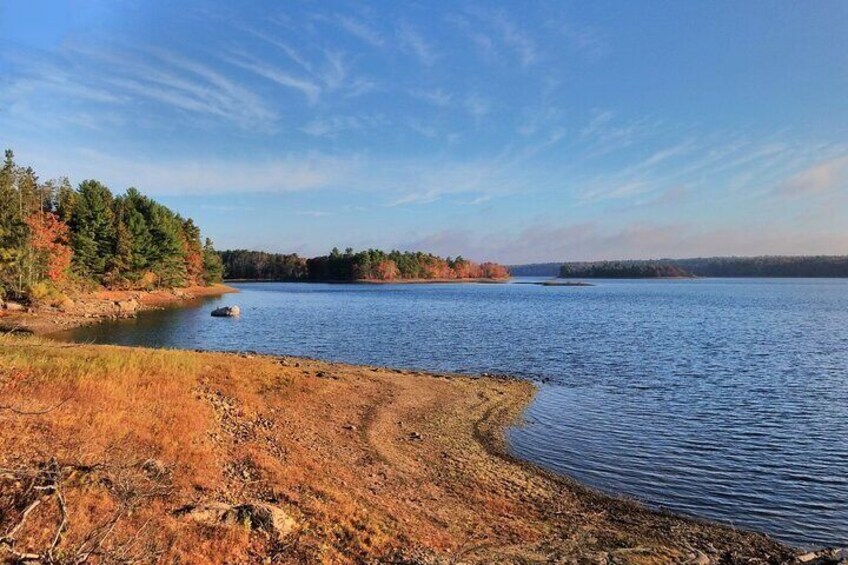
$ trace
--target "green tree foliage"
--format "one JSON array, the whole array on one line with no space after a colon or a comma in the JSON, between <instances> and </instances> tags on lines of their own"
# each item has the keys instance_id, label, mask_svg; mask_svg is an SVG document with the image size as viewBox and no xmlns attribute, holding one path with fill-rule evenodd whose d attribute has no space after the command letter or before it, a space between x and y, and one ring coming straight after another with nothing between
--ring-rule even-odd
<instances>
[{"instance_id":1,"label":"green tree foliage","mask_svg":"<svg viewBox=\"0 0 848 565\"><path fill-rule=\"evenodd\" d=\"M721 257L701 258L590 262L573 262L562 265L560 272L562 278L643 278L696 276L707 277L848 277L848 256L760 256L758 257Z\"/></svg>"},{"instance_id":2,"label":"green tree foliage","mask_svg":"<svg viewBox=\"0 0 848 565\"><path fill-rule=\"evenodd\" d=\"M74 253L74 268L83 278L103 279L115 250L116 229L113 196L107 187L94 180L87 180L80 183L76 200L69 224L72 231L72 246Z\"/></svg>"},{"instance_id":3,"label":"green tree foliage","mask_svg":"<svg viewBox=\"0 0 848 565\"><path fill-rule=\"evenodd\" d=\"M8 150L0 171L0 296L28 297L36 284L76 286L80 283L103 285L112 288L176 287L220 280L222 271L220 260L208 240L205 248L201 243L201 232L191 219L184 218L132 188L122 195L114 196L108 187L95 180L85 180L75 190L66 178L41 183L33 170L15 165L13 152ZM68 281L69 262L74 276Z\"/></svg>"},{"instance_id":4,"label":"green tree foliage","mask_svg":"<svg viewBox=\"0 0 848 565\"><path fill-rule=\"evenodd\" d=\"M492 263L477 264L459 257L454 260L450 258L444 259L428 253L392 251L388 253L374 248L356 253L351 247L342 252L335 247L329 255L305 259L296 256L243 250L230 250L221 252L226 277L232 279L296 281L326 281L339 282L363 280L385 281L396 280L435 280L489 278L498 279L507 278L509 274L505 267Z\"/></svg>"},{"instance_id":5,"label":"green tree foliage","mask_svg":"<svg viewBox=\"0 0 848 565\"><path fill-rule=\"evenodd\" d=\"M206 238L202 256L203 266L203 273L204 283L208 285L211 284L219 283L223 280L224 272L224 266L221 257L215 250L211 239Z\"/></svg>"}]
</instances>

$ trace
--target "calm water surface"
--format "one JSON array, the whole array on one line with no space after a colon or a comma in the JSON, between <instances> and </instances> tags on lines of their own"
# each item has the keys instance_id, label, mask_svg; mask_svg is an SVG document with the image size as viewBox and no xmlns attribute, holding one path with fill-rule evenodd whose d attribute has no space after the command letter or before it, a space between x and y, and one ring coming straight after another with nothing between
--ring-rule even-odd
<instances>
[{"instance_id":1,"label":"calm water surface","mask_svg":"<svg viewBox=\"0 0 848 565\"><path fill-rule=\"evenodd\" d=\"M545 287L529 285L322 285L257 283L236 285L242 293L209 300L197 308L178 308L142 314L138 319L73 330L65 338L108 343L220 350L245 350L316 357L349 362L447 371L508 373L538 380L541 390L527 413L527 424L508 433L515 454L610 492L628 494L656 506L766 532L795 545L848 545L848 280L712 280L689 281L603 281L592 287ZM214 319L209 310L224 304L239 304L241 319Z\"/></svg>"}]
</instances>

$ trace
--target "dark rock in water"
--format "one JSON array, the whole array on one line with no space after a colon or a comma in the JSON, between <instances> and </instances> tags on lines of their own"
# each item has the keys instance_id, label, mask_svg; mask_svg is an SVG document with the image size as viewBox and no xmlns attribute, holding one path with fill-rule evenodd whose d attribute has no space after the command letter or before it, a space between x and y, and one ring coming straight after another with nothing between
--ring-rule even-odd
<instances>
[{"instance_id":1,"label":"dark rock in water","mask_svg":"<svg viewBox=\"0 0 848 565\"><path fill-rule=\"evenodd\" d=\"M218 308L212 311L211 315L214 317L238 317L240 314L240 310L238 306L223 306L225 307Z\"/></svg>"}]
</instances>

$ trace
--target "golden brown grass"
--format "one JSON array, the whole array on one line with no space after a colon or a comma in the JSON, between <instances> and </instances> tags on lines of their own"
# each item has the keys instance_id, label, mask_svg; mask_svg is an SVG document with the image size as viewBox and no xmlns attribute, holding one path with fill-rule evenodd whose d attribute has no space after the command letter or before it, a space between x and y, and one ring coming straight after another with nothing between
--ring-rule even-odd
<instances>
[{"instance_id":1,"label":"golden brown grass","mask_svg":"<svg viewBox=\"0 0 848 565\"><path fill-rule=\"evenodd\" d=\"M69 524L58 547L70 556L92 532L120 516L93 562L109 562L110 556L123 550L148 563L346 563L405 559L409 562L579 562L652 563L684 562L700 553L730 563L779 563L791 558L787 549L764 537L652 512L637 505L603 496L505 456L500 442L502 426L518 417L533 394L532 385L518 381L435 376L288 358L60 344L29 337L4 336L0 341L0 405L13 409L0 410L0 469L36 469L51 461L68 466L62 484ZM238 525L203 525L175 516L175 510L188 504L213 501L232 503L263 502L282 508L298 521L297 531L282 540ZM49 543L60 514L55 504L44 504L35 511L15 543L18 550L35 551ZM19 519L26 502L20 485L0 474L0 536ZM154 459L162 469L152 474L144 463Z\"/></svg>"}]
</instances>

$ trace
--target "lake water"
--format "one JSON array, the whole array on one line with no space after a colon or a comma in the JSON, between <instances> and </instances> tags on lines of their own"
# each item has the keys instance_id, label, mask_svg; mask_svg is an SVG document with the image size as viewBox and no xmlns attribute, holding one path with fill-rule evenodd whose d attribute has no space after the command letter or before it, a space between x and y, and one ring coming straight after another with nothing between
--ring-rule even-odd
<instances>
[{"instance_id":1,"label":"lake water","mask_svg":"<svg viewBox=\"0 0 848 565\"><path fill-rule=\"evenodd\" d=\"M527 425L509 430L510 445L517 455L607 491L634 496L652 505L766 532L795 545L848 545L848 280L770 280L702 279L651 281L598 281L595 287L548 287L529 285L407 285L237 284L242 293L208 300L198 307L143 313L138 319L73 330L64 338L107 343L299 355L357 363L442 371L507 373L537 380L541 390L527 413ZM225 304L239 304L241 319L212 319L210 309Z\"/></svg>"}]
</instances>

